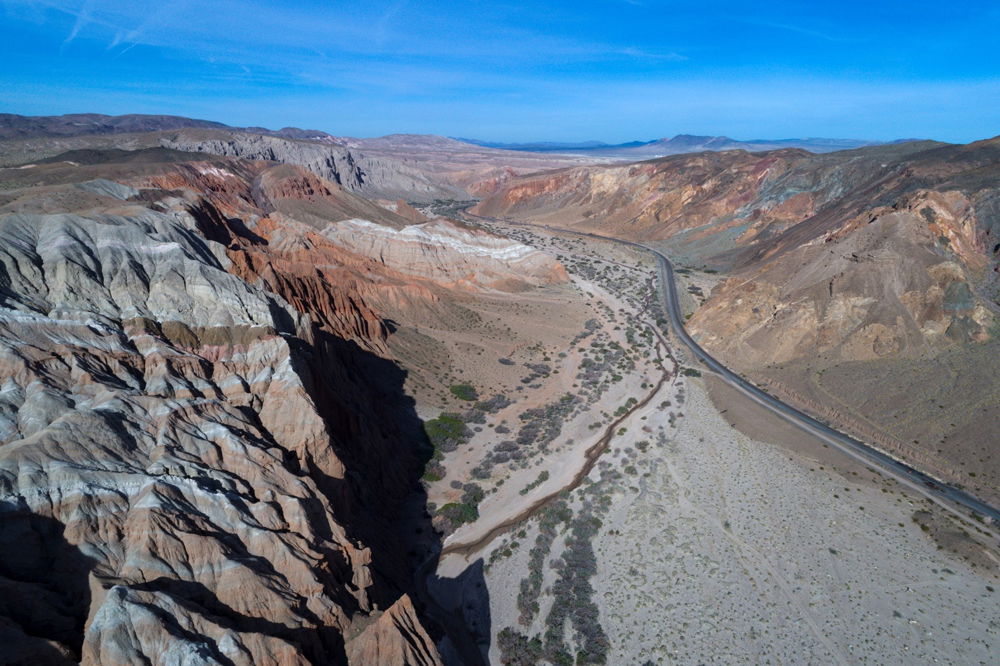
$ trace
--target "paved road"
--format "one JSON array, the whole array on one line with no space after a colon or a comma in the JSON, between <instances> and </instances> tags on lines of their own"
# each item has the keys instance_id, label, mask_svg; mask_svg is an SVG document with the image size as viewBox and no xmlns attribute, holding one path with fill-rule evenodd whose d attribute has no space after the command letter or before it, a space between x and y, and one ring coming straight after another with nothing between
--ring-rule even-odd
<instances>
[{"instance_id":1,"label":"paved road","mask_svg":"<svg viewBox=\"0 0 1000 666\"><path fill-rule=\"evenodd\" d=\"M627 245L652 253L657 258L662 284L661 297L672 328L678 339L687 346L698 360L717 374L725 382L791 423L829 443L850 456L874 467L913 488L950 510L954 511L954 505L968 509L992 521L993 526L1000 526L1000 511L959 489L940 482L926 474L856 439L838 431L771 395L732 371L704 350L686 331L677 295L673 266L667 257L654 248L638 243L595 234L542 225L535 225L505 221L516 226L530 226Z\"/></svg>"}]
</instances>

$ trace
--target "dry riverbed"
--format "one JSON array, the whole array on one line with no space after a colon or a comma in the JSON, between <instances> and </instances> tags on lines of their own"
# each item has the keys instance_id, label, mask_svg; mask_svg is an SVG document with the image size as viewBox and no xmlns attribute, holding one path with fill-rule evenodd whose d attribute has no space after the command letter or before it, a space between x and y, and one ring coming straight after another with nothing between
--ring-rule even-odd
<instances>
[{"instance_id":1,"label":"dry riverbed","mask_svg":"<svg viewBox=\"0 0 1000 666\"><path fill-rule=\"evenodd\" d=\"M632 334L633 368L594 404L594 421L606 426L616 407L651 393L656 376L668 378L645 405L625 409L602 456L574 490L557 493L583 464L582 454L604 430L586 429L587 409L568 420L562 433L524 469L501 471L484 483L505 479L499 490L489 485L477 519L460 527L445 544L487 540L478 551L447 554L438 565L439 581L430 588L444 606L463 613L477 631L491 663L899 663L992 664L1000 631L1000 600L994 573L942 548L914 518L916 511L940 512L876 475L857 474L805 440L809 436L784 427L771 438L765 421L741 432L730 424L741 406L712 404L703 379L670 358L656 337ZM638 329L659 315L623 290L641 291L646 268L638 256L612 251L606 244L510 228L506 232L560 255L575 274L575 284ZM494 536L490 529L539 498L548 498L530 518ZM467 455L481 457L495 439L479 432ZM572 378L583 356L566 354L558 376ZM466 588L448 581L472 568L483 577L464 577ZM593 276L618 263L622 266L612 281ZM624 332L600 322L609 342ZM545 481L531 485L545 471Z\"/></svg>"}]
</instances>

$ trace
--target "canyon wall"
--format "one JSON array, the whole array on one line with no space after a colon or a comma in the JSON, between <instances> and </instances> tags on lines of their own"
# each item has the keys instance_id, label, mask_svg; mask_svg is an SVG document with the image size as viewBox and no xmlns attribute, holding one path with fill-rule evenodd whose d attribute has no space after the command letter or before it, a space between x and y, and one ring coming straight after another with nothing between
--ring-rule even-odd
<instances>
[{"instance_id":1,"label":"canyon wall","mask_svg":"<svg viewBox=\"0 0 1000 666\"><path fill-rule=\"evenodd\" d=\"M280 232L281 219L271 198L290 193L257 178L266 164L218 162L145 165L126 183L90 177L119 174L114 164L77 167L80 182L68 182L63 165L32 172L31 185L6 191L0 216L0 549L1 618L5 655L29 663L215 663L224 664L369 663L372 655L391 663L439 664L435 646L408 595L413 568L397 539L401 501L418 489L422 444L412 402L402 394L402 370L371 352L385 334L382 320L359 292L344 288L296 254L295 243L309 243L309 233ZM367 260L342 251L346 274ZM267 259L268 235L280 249Z\"/></svg>"}]
</instances>

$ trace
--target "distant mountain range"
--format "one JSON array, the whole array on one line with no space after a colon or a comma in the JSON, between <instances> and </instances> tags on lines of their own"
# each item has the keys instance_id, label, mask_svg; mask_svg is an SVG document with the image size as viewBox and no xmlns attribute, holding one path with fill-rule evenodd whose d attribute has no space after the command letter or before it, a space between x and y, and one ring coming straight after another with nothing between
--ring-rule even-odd
<instances>
[{"instance_id":1,"label":"distant mountain range","mask_svg":"<svg viewBox=\"0 0 1000 666\"><path fill-rule=\"evenodd\" d=\"M799 148L815 153L824 153L869 146L908 141L912 139L888 142L852 139L813 138L793 139L757 139L742 141L723 136L704 136L681 134L673 137L647 141L635 141L618 144L609 144L597 141L587 141L575 143L544 142L524 143L508 143L490 142L464 138L458 140L484 147L520 151L573 153L639 159L659 157L677 154L707 151L742 150L756 152L786 148Z\"/></svg>"},{"instance_id":2,"label":"distant mountain range","mask_svg":"<svg viewBox=\"0 0 1000 666\"><path fill-rule=\"evenodd\" d=\"M336 136L320 130L286 127L275 131L261 127L233 127L217 122L176 116L133 114L113 116L101 114L85 113L54 116L27 116L12 114L0 114L0 140L91 135L126 134L189 128L221 129L343 146L386 147L402 142L409 146L430 142L439 147L442 142L455 141L479 147L523 152L585 155L606 158L641 160L677 154L707 151L742 150L756 152L786 148L800 148L816 154L890 143L900 143L914 139L904 139L890 142L850 139L816 138L739 140L724 136L677 135L671 138L613 144L598 141L506 143L454 137L448 138L429 135L393 135L371 139L353 139Z\"/></svg>"},{"instance_id":3,"label":"distant mountain range","mask_svg":"<svg viewBox=\"0 0 1000 666\"><path fill-rule=\"evenodd\" d=\"M116 116L91 113L83 113L54 116L26 116L14 114L0 114L0 140L116 134L128 134L193 128L235 130L296 140L306 140L341 145L341 140L323 131L286 127L279 130L271 130L260 127L233 127L219 122L168 115L129 114Z\"/></svg>"}]
</instances>

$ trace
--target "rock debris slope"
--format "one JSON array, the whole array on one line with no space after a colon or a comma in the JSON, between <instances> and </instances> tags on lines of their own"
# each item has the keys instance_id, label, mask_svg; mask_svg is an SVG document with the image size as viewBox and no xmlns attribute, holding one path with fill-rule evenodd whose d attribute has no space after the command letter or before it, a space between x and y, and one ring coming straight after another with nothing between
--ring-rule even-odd
<instances>
[{"instance_id":1,"label":"rock debris slope","mask_svg":"<svg viewBox=\"0 0 1000 666\"><path fill-rule=\"evenodd\" d=\"M318 663L440 663L433 643L407 595L410 572L392 537L397 506L418 471L417 444L405 431L401 416L413 407L392 389L400 382L396 368L335 333L350 328L335 298L325 313L296 274L250 270L249 252L263 254L269 243L246 226L260 224L275 244L304 242L308 234L278 241L281 215L253 183L261 164L216 162L178 166L146 165L129 184L93 178L117 173L112 165L43 168L32 173L32 186L5 192L0 220L0 475L0 642L5 660L18 662L283 664ZM380 319L360 302L361 318ZM373 331L357 326L352 332L361 340Z\"/></svg>"}]
</instances>

